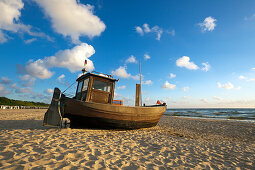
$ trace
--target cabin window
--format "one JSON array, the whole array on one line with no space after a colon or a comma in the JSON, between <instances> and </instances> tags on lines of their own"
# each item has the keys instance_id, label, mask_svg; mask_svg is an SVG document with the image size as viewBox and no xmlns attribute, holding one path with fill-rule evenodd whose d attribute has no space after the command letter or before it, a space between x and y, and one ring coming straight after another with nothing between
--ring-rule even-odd
<instances>
[{"instance_id":1,"label":"cabin window","mask_svg":"<svg viewBox=\"0 0 255 170\"><path fill-rule=\"evenodd\" d=\"M86 91L88 88L89 78L88 78L84 80L82 91Z\"/></svg>"},{"instance_id":2,"label":"cabin window","mask_svg":"<svg viewBox=\"0 0 255 170\"><path fill-rule=\"evenodd\" d=\"M97 80L94 80L93 87L93 89L95 89L103 91L110 92L110 84L108 83Z\"/></svg>"},{"instance_id":3,"label":"cabin window","mask_svg":"<svg viewBox=\"0 0 255 170\"><path fill-rule=\"evenodd\" d=\"M81 97L81 92L83 81L80 81L78 84L77 92L76 95L76 99L80 100L82 96Z\"/></svg>"},{"instance_id":4,"label":"cabin window","mask_svg":"<svg viewBox=\"0 0 255 170\"><path fill-rule=\"evenodd\" d=\"M82 88L82 85L83 81L80 81L78 84L77 94L78 93L80 93Z\"/></svg>"}]
</instances>

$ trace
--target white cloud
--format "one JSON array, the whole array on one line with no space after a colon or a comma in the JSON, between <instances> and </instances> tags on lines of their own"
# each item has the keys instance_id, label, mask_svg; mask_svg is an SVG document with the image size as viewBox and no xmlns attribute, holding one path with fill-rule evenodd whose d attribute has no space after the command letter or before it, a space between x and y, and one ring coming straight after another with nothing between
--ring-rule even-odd
<instances>
[{"instance_id":1,"label":"white cloud","mask_svg":"<svg viewBox=\"0 0 255 170\"><path fill-rule=\"evenodd\" d=\"M187 96L183 96L183 99L189 99L191 98Z\"/></svg>"},{"instance_id":2,"label":"white cloud","mask_svg":"<svg viewBox=\"0 0 255 170\"><path fill-rule=\"evenodd\" d=\"M142 83L142 84L147 85L152 85L153 82L151 80L147 80L143 82Z\"/></svg>"},{"instance_id":3,"label":"white cloud","mask_svg":"<svg viewBox=\"0 0 255 170\"><path fill-rule=\"evenodd\" d=\"M85 35L91 38L95 36L99 36L105 29L106 27L104 23L100 20L100 18L93 14L94 7L88 4L88 5L81 4L79 1L73 0L65 0L60 2L59 0L34 0L43 10L46 16L48 16L51 20L53 29L58 33L62 34L64 36L69 36L72 38L73 42L79 42L79 37Z\"/></svg>"},{"instance_id":4,"label":"white cloud","mask_svg":"<svg viewBox=\"0 0 255 170\"><path fill-rule=\"evenodd\" d=\"M144 57L145 60L149 60L151 57L147 54L145 54Z\"/></svg>"},{"instance_id":5,"label":"white cloud","mask_svg":"<svg viewBox=\"0 0 255 170\"><path fill-rule=\"evenodd\" d=\"M175 36L175 30L174 29L170 31L166 31L166 33L171 34L169 35Z\"/></svg>"},{"instance_id":6,"label":"white cloud","mask_svg":"<svg viewBox=\"0 0 255 170\"><path fill-rule=\"evenodd\" d=\"M252 68L253 71L255 71L255 68Z\"/></svg>"},{"instance_id":7,"label":"white cloud","mask_svg":"<svg viewBox=\"0 0 255 170\"><path fill-rule=\"evenodd\" d=\"M167 80L164 85L160 86L164 89L176 89L176 85L172 84L170 84Z\"/></svg>"},{"instance_id":8,"label":"white cloud","mask_svg":"<svg viewBox=\"0 0 255 170\"><path fill-rule=\"evenodd\" d=\"M29 26L30 29L27 29L26 32L31 36L43 38L47 39L49 41L53 42L54 40L55 39L51 37L42 32L39 32L31 31L31 28L33 27ZM34 41L32 38L30 41Z\"/></svg>"},{"instance_id":9,"label":"white cloud","mask_svg":"<svg viewBox=\"0 0 255 170\"><path fill-rule=\"evenodd\" d=\"M226 84L222 84L219 82L217 83L218 87L218 88L222 88L228 90L233 89L240 90L241 88L239 85L236 89L232 83L228 82Z\"/></svg>"},{"instance_id":10,"label":"white cloud","mask_svg":"<svg viewBox=\"0 0 255 170\"><path fill-rule=\"evenodd\" d=\"M49 94L53 94L53 89L48 89L44 90L44 93Z\"/></svg>"},{"instance_id":11,"label":"white cloud","mask_svg":"<svg viewBox=\"0 0 255 170\"><path fill-rule=\"evenodd\" d=\"M124 105L130 106L133 105L134 101L134 99L132 98L127 97L123 97L122 99L124 103Z\"/></svg>"},{"instance_id":12,"label":"white cloud","mask_svg":"<svg viewBox=\"0 0 255 170\"><path fill-rule=\"evenodd\" d=\"M0 98L1 96L5 96L11 93L9 92L11 91L6 90L4 86L1 84L0 85Z\"/></svg>"},{"instance_id":13,"label":"white cloud","mask_svg":"<svg viewBox=\"0 0 255 170\"><path fill-rule=\"evenodd\" d=\"M54 73L47 69L55 67L66 68L71 72L74 72L79 71L84 67L84 63L85 59L87 60L88 64L86 65L86 69L91 72L94 68L93 62L91 60L87 59L92 56L95 52L94 48L92 46L85 43L81 44L76 46L71 49L62 50L57 52L54 56L48 57L44 57L46 58L35 60L37 61L30 60L26 63L25 68L25 69L27 73L28 74L41 79L45 79L50 78L53 74Z\"/></svg>"},{"instance_id":14,"label":"white cloud","mask_svg":"<svg viewBox=\"0 0 255 170\"><path fill-rule=\"evenodd\" d=\"M3 43L7 41L9 37L9 36L3 33L3 29L4 31L8 31L14 33L20 32L24 32L32 36L44 38L48 39L49 41L53 41L51 37L48 36L44 33L40 32L36 32L32 31L32 26L28 25L24 25L24 24L20 22L19 18L21 17L21 9L23 9L24 5L25 4L21 1L23 0L1 0L0 3L0 9L1 13L0 20L0 43Z\"/></svg>"},{"instance_id":15,"label":"white cloud","mask_svg":"<svg viewBox=\"0 0 255 170\"><path fill-rule=\"evenodd\" d=\"M175 74L171 73L169 74L170 78L175 78L177 76Z\"/></svg>"},{"instance_id":16,"label":"white cloud","mask_svg":"<svg viewBox=\"0 0 255 170\"><path fill-rule=\"evenodd\" d=\"M247 79L248 82L252 82L255 81L255 78L251 78Z\"/></svg>"},{"instance_id":17,"label":"white cloud","mask_svg":"<svg viewBox=\"0 0 255 170\"><path fill-rule=\"evenodd\" d=\"M244 18L245 21L251 20L255 18L255 14L252 14L252 15L248 17L246 15Z\"/></svg>"},{"instance_id":18,"label":"white cloud","mask_svg":"<svg viewBox=\"0 0 255 170\"><path fill-rule=\"evenodd\" d=\"M21 10L24 6L23 2L20 0L14 0L10 1L6 0L2 0L1 2L0 0L0 9L1 13L0 22L0 27L1 29L11 31L16 32L20 29L24 29L28 26L23 25L22 23L18 23L19 19L19 18L21 15Z\"/></svg>"},{"instance_id":19,"label":"white cloud","mask_svg":"<svg viewBox=\"0 0 255 170\"><path fill-rule=\"evenodd\" d=\"M28 80L32 78L30 75L25 75L23 76L19 76L20 79L24 81Z\"/></svg>"},{"instance_id":20,"label":"white cloud","mask_svg":"<svg viewBox=\"0 0 255 170\"><path fill-rule=\"evenodd\" d=\"M7 42L7 38L6 37L0 29L0 43L4 43Z\"/></svg>"},{"instance_id":21,"label":"white cloud","mask_svg":"<svg viewBox=\"0 0 255 170\"><path fill-rule=\"evenodd\" d=\"M149 26L147 23L143 24L143 28L139 26L134 27L136 28L136 32L142 36L145 34L151 33L155 33L156 35L156 40L160 40L161 38L162 33L163 35L163 29L158 26L157 25L151 28Z\"/></svg>"},{"instance_id":22,"label":"white cloud","mask_svg":"<svg viewBox=\"0 0 255 170\"><path fill-rule=\"evenodd\" d=\"M185 92L189 90L189 87L187 86L183 88L183 92L184 90Z\"/></svg>"},{"instance_id":23,"label":"white cloud","mask_svg":"<svg viewBox=\"0 0 255 170\"><path fill-rule=\"evenodd\" d=\"M117 87L118 91L120 89L126 89L126 86L124 85L123 86L119 86Z\"/></svg>"},{"instance_id":24,"label":"white cloud","mask_svg":"<svg viewBox=\"0 0 255 170\"><path fill-rule=\"evenodd\" d=\"M148 24L146 22L144 25L143 23L144 32L147 33L151 32L151 29L150 29Z\"/></svg>"},{"instance_id":25,"label":"white cloud","mask_svg":"<svg viewBox=\"0 0 255 170\"><path fill-rule=\"evenodd\" d=\"M139 75L135 75L133 76L132 74L131 78L135 80L139 80L140 78L140 76Z\"/></svg>"},{"instance_id":26,"label":"white cloud","mask_svg":"<svg viewBox=\"0 0 255 170\"><path fill-rule=\"evenodd\" d=\"M20 76L19 75L20 80L24 81L22 83L23 86L28 87L33 86L35 82L35 78L27 74L26 75Z\"/></svg>"},{"instance_id":27,"label":"white cloud","mask_svg":"<svg viewBox=\"0 0 255 170\"><path fill-rule=\"evenodd\" d=\"M115 76L122 78L131 78L135 80L139 80L139 75L136 75L134 76L129 73L128 74L126 69L127 69L126 65L125 67L121 66L119 68L111 72L112 75Z\"/></svg>"},{"instance_id":28,"label":"white cloud","mask_svg":"<svg viewBox=\"0 0 255 170\"><path fill-rule=\"evenodd\" d=\"M176 60L176 65L179 67L184 67L191 70L196 70L200 68L195 64L192 62L190 62L190 58L188 56L184 56Z\"/></svg>"},{"instance_id":29,"label":"white cloud","mask_svg":"<svg viewBox=\"0 0 255 170\"><path fill-rule=\"evenodd\" d=\"M141 35L142 37L144 35L143 30L141 27L137 26L135 28L137 33Z\"/></svg>"},{"instance_id":30,"label":"white cloud","mask_svg":"<svg viewBox=\"0 0 255 170\"><path fill-rule=\"evenodd\" d=\"M29 94L29 96L32 100L37 101L48 103L50 103L51 99L51 96L49 95L45 95L41 93L35 92L31 92L33 93Z\"/></svg>"},{"instance_id":31,"label":"white cloud","mask_svg":"<svg viewBox=\"0 0 255 170\"><path fill-rule=\"evenodd\" d=\"M8 39L8 35L4 34L2 30L14 32L15 33L19 31L26 31L30 29L30 26L25 25L19 22L19 19L21 15L21 10L24 6L23 2L20 0L14 0L10 1L6 0L2 0L1 2L0 0L0 9L1 13L0 18L0 42L3 43L7 41Z\"/></svg>"},{"instance_id":32,"label":"white cloud","mask_svg":"<svg viewBox=\"0 0 255 170\"><path fill-rule=\"evenodd\" d=\"M208 103L208 100L205 98L201 98L200 101L206 103Z\"/></svg>"},{"instance_id":33,"label":"white cloud","mask_svg":"<svg viewBox=\"0 0 255 170\"><path fill-rule=\"evenodd\" d=\"M126 63L137 63L137 62L136 58L132 55L126 60Z\"/></svg>"},{"instance_id":34,"label":"white cloud","mask_svg":"<svg viewBox=\"0 0 255 170\"><path fill-rule=\"evenodd\" d=\"M17 86L16 84L12 84L10 87L13 89L15 89L15 93L23 93L21 94L26 93L30 93L32 96L34 92L33 92L31 87L22 87L22 88Z\"/></svg>"},{"instance_id":35,"label":"white cloud","mask_svg":"<svg viewBox=\"0 0 255 170\"><path fill-rule=\"evenodd\" d=\"M121 78L130 78L131 76L131 74L127 73L126 69L128 68L121 66L119 68L114 71L111 72L113 75Z\"/></svg>"},{"instance_id":36,"label":"white cloud","mask_svg":"<svg viewBox=\"0 0 255 170\"><path fill-rule=\"evenodd\" d=\"M0 83L5 84L9 84L13 81L7 77L2 77Z\"/></svg>"},{"instance_id":37,"label":"white cloud","mask_svg":"<svg viewBox=\"0 0 255 170\"><path fill-rule=\"evenodd\" d=\"M239 79L242 80L246 80L247 82L251 82L255 81L255 78L248 78L244 76L240 75L242 76L239 76Z\"/></svg>"},{"instance_id":38,"label":"white cloud","mask_svg":"<svg viewBox=\"0 0 255 170\"><path fill-rule=\"evenodd\" d=\"M32 89L29 87L22 88L16 87L18 88L14 91L17 93L32 93Z\"/></svg>"},{"instance_id":39,"label":"white cloud","mask_svg":"<svg viewBox=\"0 0 255 170\"><path fill-rule=\"evenodd\" d=\"M57 79L58 82L66 86L69 86L70 85L69 82L68 82L64 80L65 76L63 73L62 75L60 75ZM82 73L81 75L83 75Z\"/></svg>"},{"instance_id":40,"label":"white cloud","mask_svg":"<svg viewBox=\"0 0 255 170\"><path fill-rule=\"evenodd\" d=\"M222 84L219 82L217 83L218 87L219 88L223 88L229 90L234 88L234 85L232 83L228 82L226 84Z\"/></svg>"},{"instance_id":41,"label":"white cloud","mask_svg":"<svg viewBox=\"0 0 255 170\"><path fill-rule=\"evenodd\" d=\"M238 86L238 87L234 89L239 90L241 89L241 86Z\"/></svg>"},{"instance_id":42,"label":"white cloud","mask_svg":"<svg viewBox=\"0 0 255 170\"><path fill-rule=\"evenodd\" d=\"M215 96L213 96L213 99L220 101L223 101L223 99L219 97Z\"/></svg>"},{"instance_id":43,"label":"white cloud","mask_svg":"<svg viewBox=\"0 0 255 170\"><path fill-rule=\"evenodd\" d=\"M150 101L151 103L151 99L148 97L146 97L145 100L145 102L149 103Z\"/></svg>"},{"instance_id":44,"label":"white cloud","mask_svg":"<svg viewBox=\"0 0 255 170\"><path fill-rule=\"evenodd\" d=\"M203 32L208 31L213 31L215 29L216 25L216 23L215 23L217 20L210 16L210 17L205 18L203 22L198 24L200 25L200 26Z\"/></svg>"},{"instance_id":45,"label":"white cloud","mask_svg":"<svg viewBox=\"0 0 255 170\"><path fill-rule=\"evenodd\" d=\"M203 67L201 68L203 71L208 72L209 71L211 66L210 65L207 61L206 63L202 63Z\"/></svg>"},{"instance_id":46,"label":"white cloud","mask_svg":"<svg viewBox=\"0 0 255 170\"><path fill-rule=\"evenodd\" d=\"M155 32L157 36L156 39L156 40L160 40L161 38L162 32L163 34L163 29L157 26L155 26L151 29L153 33L154 32Z\"/></svg>"},{"instance_id":47,"label":"white cloud","mask_svg":"<svg viewBox=\"0 0 255 170\"><path fill-rule=\"evenodd\" d=\"M25 67L26 73L35 77L42 79L47 79L51 77L52 77L53 73L54 72L49 71L47 67L47 65L46 65L44 60L38 59L40 60L32 61L34 60L29 60L26 65Z\"/></svg>"},{"instance_id":48,"label":"white cloud","mask_svg":"<svg viewBox=\"0 0 255 170\"><path fill-rule=\"evenodd\" d=\"M241 75L240 74L239 79L242 80L246 79L246 77L245 77Z\"/></svg>"},{"instance_id":49,"label":"white cloud","mask_svg":"<svg viewBox=\"0 0 255 170\"><path fill-rule=\"evenodd\" d=\"M11 85L10 88L17 89L17 87L16 83L15 83Z\"/></svg>"},{"instance_id":50,"label":"white cloud","mask_svg":"<svg viewBox=\"0 0 255 170\"><path fill-rule=\"evenodd\" d=\"M61 75L57 78L58 81L62 81L63 78L65 78L65 75L63 74Z\"/></svg>"},{"instance_id":51,"label":"white cloud","mask_svg":"<svg viewBox=\"0 0 255 170\"><path fill-rule=\"evenodd\" d=\"M24 40L25 44L29 44L37 40L36 38L30 38L32 39Z\"/></svg>"}]
</instances>

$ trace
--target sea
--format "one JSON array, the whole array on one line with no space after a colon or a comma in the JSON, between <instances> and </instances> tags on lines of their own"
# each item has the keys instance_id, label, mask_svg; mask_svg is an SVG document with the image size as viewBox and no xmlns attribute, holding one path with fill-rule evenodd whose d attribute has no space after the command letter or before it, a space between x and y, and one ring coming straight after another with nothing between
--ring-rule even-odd
<instances>
[{"instance_id":1,"label":"sea","mask_svg":"<svg viewBox=\"0 0 255 170\"><path fill-rule=\"evenodd\" d=\"M246 121L250 121L255 122L255 109L233 109L227 108L221 109L223 108L215 109L209 108L211 109L168 109L166 110L165 115L169 116L184 117L202 118L217 119L231 120Z\"/></svg>"}]
</instances>

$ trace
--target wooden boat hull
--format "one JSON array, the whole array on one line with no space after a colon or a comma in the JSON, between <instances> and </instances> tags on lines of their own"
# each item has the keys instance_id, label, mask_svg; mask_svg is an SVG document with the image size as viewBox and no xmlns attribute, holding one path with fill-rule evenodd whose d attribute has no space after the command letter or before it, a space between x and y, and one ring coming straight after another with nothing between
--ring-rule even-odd
<instances>
[{"instance_id":1,"label":"wooden boat hull","mask_svg":"<svg viewBox=\"0 0 255 170\"><path fill-rule=\"evenodd\" d=\"M78 126L90 127L108 129L134 129L150 127L157 125L161 117L166 110L166 105L155 106L151 107L136 107L122 106L107 104L96 103L88 102L84 102L74 99L62 96L60 101L61 105L61 113L64 118L69 118L71 122L71 126L75 127Z\"/></svg>"}]
</instances>

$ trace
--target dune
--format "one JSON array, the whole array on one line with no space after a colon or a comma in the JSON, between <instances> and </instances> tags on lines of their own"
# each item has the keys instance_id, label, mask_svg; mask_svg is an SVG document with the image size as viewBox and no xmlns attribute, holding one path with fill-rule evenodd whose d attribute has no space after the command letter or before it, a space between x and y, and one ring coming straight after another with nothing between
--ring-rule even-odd
<instances>
[{"instance_id":1,"label":"dune","mask_svg":"<svg viewBox=\"0 0 255 170\"><path fill-rule=\"evenodd\" d=\"M84 129L72 129L68 128L64 129L44 127L42 125L43 116L46 110L0 110L0 169L76 169L80 168L95 169L167 169L171 168L182 169L188 168L197 169L220 169L224 168L229 169L255 169L255 123L201 119L183 118L177 117L163 116L157 127L135 130L124 130L120 131L114 130Z\"/></svg>"}]
</instances>

